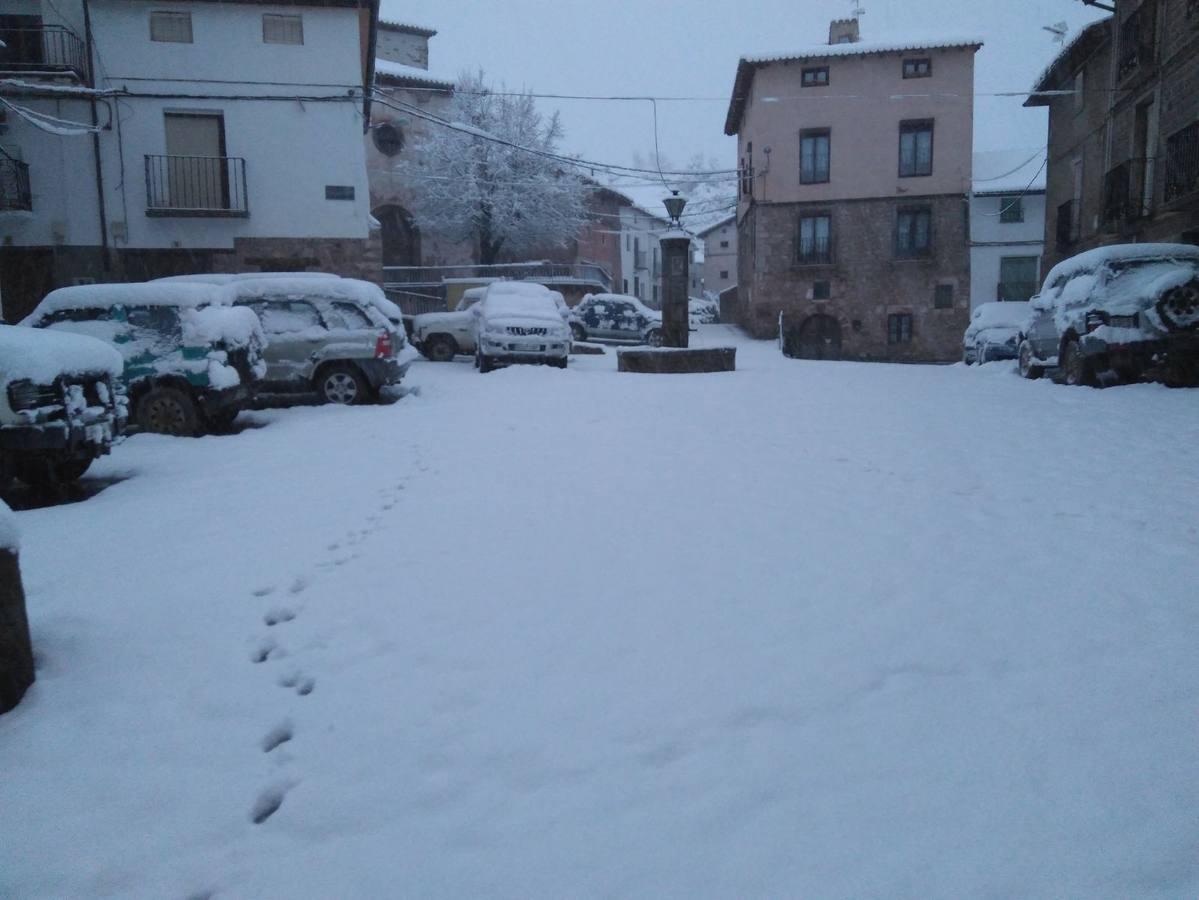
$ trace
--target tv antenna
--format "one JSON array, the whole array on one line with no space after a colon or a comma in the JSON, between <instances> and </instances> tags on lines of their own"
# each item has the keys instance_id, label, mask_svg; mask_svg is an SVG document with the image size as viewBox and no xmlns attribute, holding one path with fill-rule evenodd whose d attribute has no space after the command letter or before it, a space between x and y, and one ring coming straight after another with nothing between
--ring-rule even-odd
<instances>
[{"instance_id":1,"label":"tv antenna","mask_svg":"<svg viewBox=\"0 0 1199 900\"><path fill-rule=\"evenodd\" d=\"M1042 26L1042 30L1050 32L1053 36L1052 40L1060 46L1063 46L1069 30L1066 21L1059 21L1050 26Z\"/></svg>"},{"instance_id":2,"label":"tv antenna","mask_svg":"<svg viewBox=\"0 0 1199 900\"><path fill-rule=\"evenodd\" d=\"M859 0L849 0L851 7L850 13L852 18L856 19L861 17L866 11L861 5Z\"/></svg>"}]
</instances>

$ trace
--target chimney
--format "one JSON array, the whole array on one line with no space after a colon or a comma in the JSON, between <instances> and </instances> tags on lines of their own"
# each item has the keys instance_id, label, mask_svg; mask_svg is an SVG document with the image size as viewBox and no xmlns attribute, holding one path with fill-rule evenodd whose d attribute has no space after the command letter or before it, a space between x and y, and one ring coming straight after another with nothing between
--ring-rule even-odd
<instances>
[{"instance_id":1,"label":"chimney","mask_svg":"<svg viewBox=\"0 0 1199 900\"><path fill-rule=\"evenodd\" d=\"M834 20L830 23L829 32L829 44L855 43L859 41L859 23L857 18Z\"/></svg>"}]
</instances>

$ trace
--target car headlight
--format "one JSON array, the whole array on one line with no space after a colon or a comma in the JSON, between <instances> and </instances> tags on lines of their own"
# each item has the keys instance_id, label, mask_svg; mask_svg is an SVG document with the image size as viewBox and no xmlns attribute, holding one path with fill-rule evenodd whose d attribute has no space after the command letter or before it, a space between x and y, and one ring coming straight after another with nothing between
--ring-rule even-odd
<instances>
[{"instance_id":1,"label":"car headlight","mask_svg":"<svg viewBox=\"0 0 1199 900\"><path fill-rule=\"evenodd\" d=\"M37 408L40 404L41 392L37 385L28 379L13 381L8 388L8 393L10 405L13 410L24 410Z\"/></svg>"}]
</instances>

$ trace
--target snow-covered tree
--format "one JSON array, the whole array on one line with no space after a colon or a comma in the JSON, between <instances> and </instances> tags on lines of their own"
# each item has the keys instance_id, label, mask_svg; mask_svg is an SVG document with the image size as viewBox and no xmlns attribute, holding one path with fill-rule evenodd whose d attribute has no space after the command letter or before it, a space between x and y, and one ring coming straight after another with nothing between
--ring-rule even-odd
<instances>
[{"instance_id":1,"label":"snow-covered tree","mask_svg":"<svg viewBox=\"0 0 1199 900\"><path fill-rule=\"evenodd\" d=\"M585 183L571 166L501 142L555 154L563 132L557 113L544 118L530 94L489 90L481 72L461 77L445 119L461 127L433 124L414 147L413 162L406 168L421 182L413 210L418 226L456 241L472 241L478 249L479 263L490 264L502 258L516 258L536 247L566 246L588 221Z\"/></svg>"}]
</instances>

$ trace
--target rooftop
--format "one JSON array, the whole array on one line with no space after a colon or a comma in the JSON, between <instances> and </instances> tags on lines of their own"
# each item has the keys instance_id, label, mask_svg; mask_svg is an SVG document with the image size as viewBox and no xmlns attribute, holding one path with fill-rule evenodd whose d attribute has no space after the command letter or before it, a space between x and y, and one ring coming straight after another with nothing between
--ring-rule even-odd
<instances>
[{"instance_id":1,"label":"rooftop","mask_svg":"<svg viewBox=\"0 0 1199 900\"><path fill-rule=\"evenodd\" d=\"M403 23L392 20L388 20L380 18L378 22L379 28L386 30L408 33L424 37L432 37L437 34L437 30L409 23Z\"/></svg>"},{"instance_id":2,"label":"rooftop","mask_svg":"<svg viewBox=\"0 0 1199 900\"><path fill-rule=\"evenodd\" d=\"M415 83L452 90L456 83L456 79L436 75L427 70L381 58L375 58L375 69L376 79L384 84L395 83Z\"/></svg>"},{"instance_id":3,"label":"rooftop","mask_svg":"<svg viewBox=\"0 0 1199 900\"><path fill-rule=\"evenodd\" d=\"M1022 104L1027 107L1050 105L1052 97L1036 96L1036 92L1054 90L1060 85L1062 72L1068 71L1072 74L1082 61L1094 51L1107 38L1110 28L1111 17L1107 17L1091 23L1074 34L1037 78L1031 89L1035 93Z\"/></svg>"}]
</instances>

